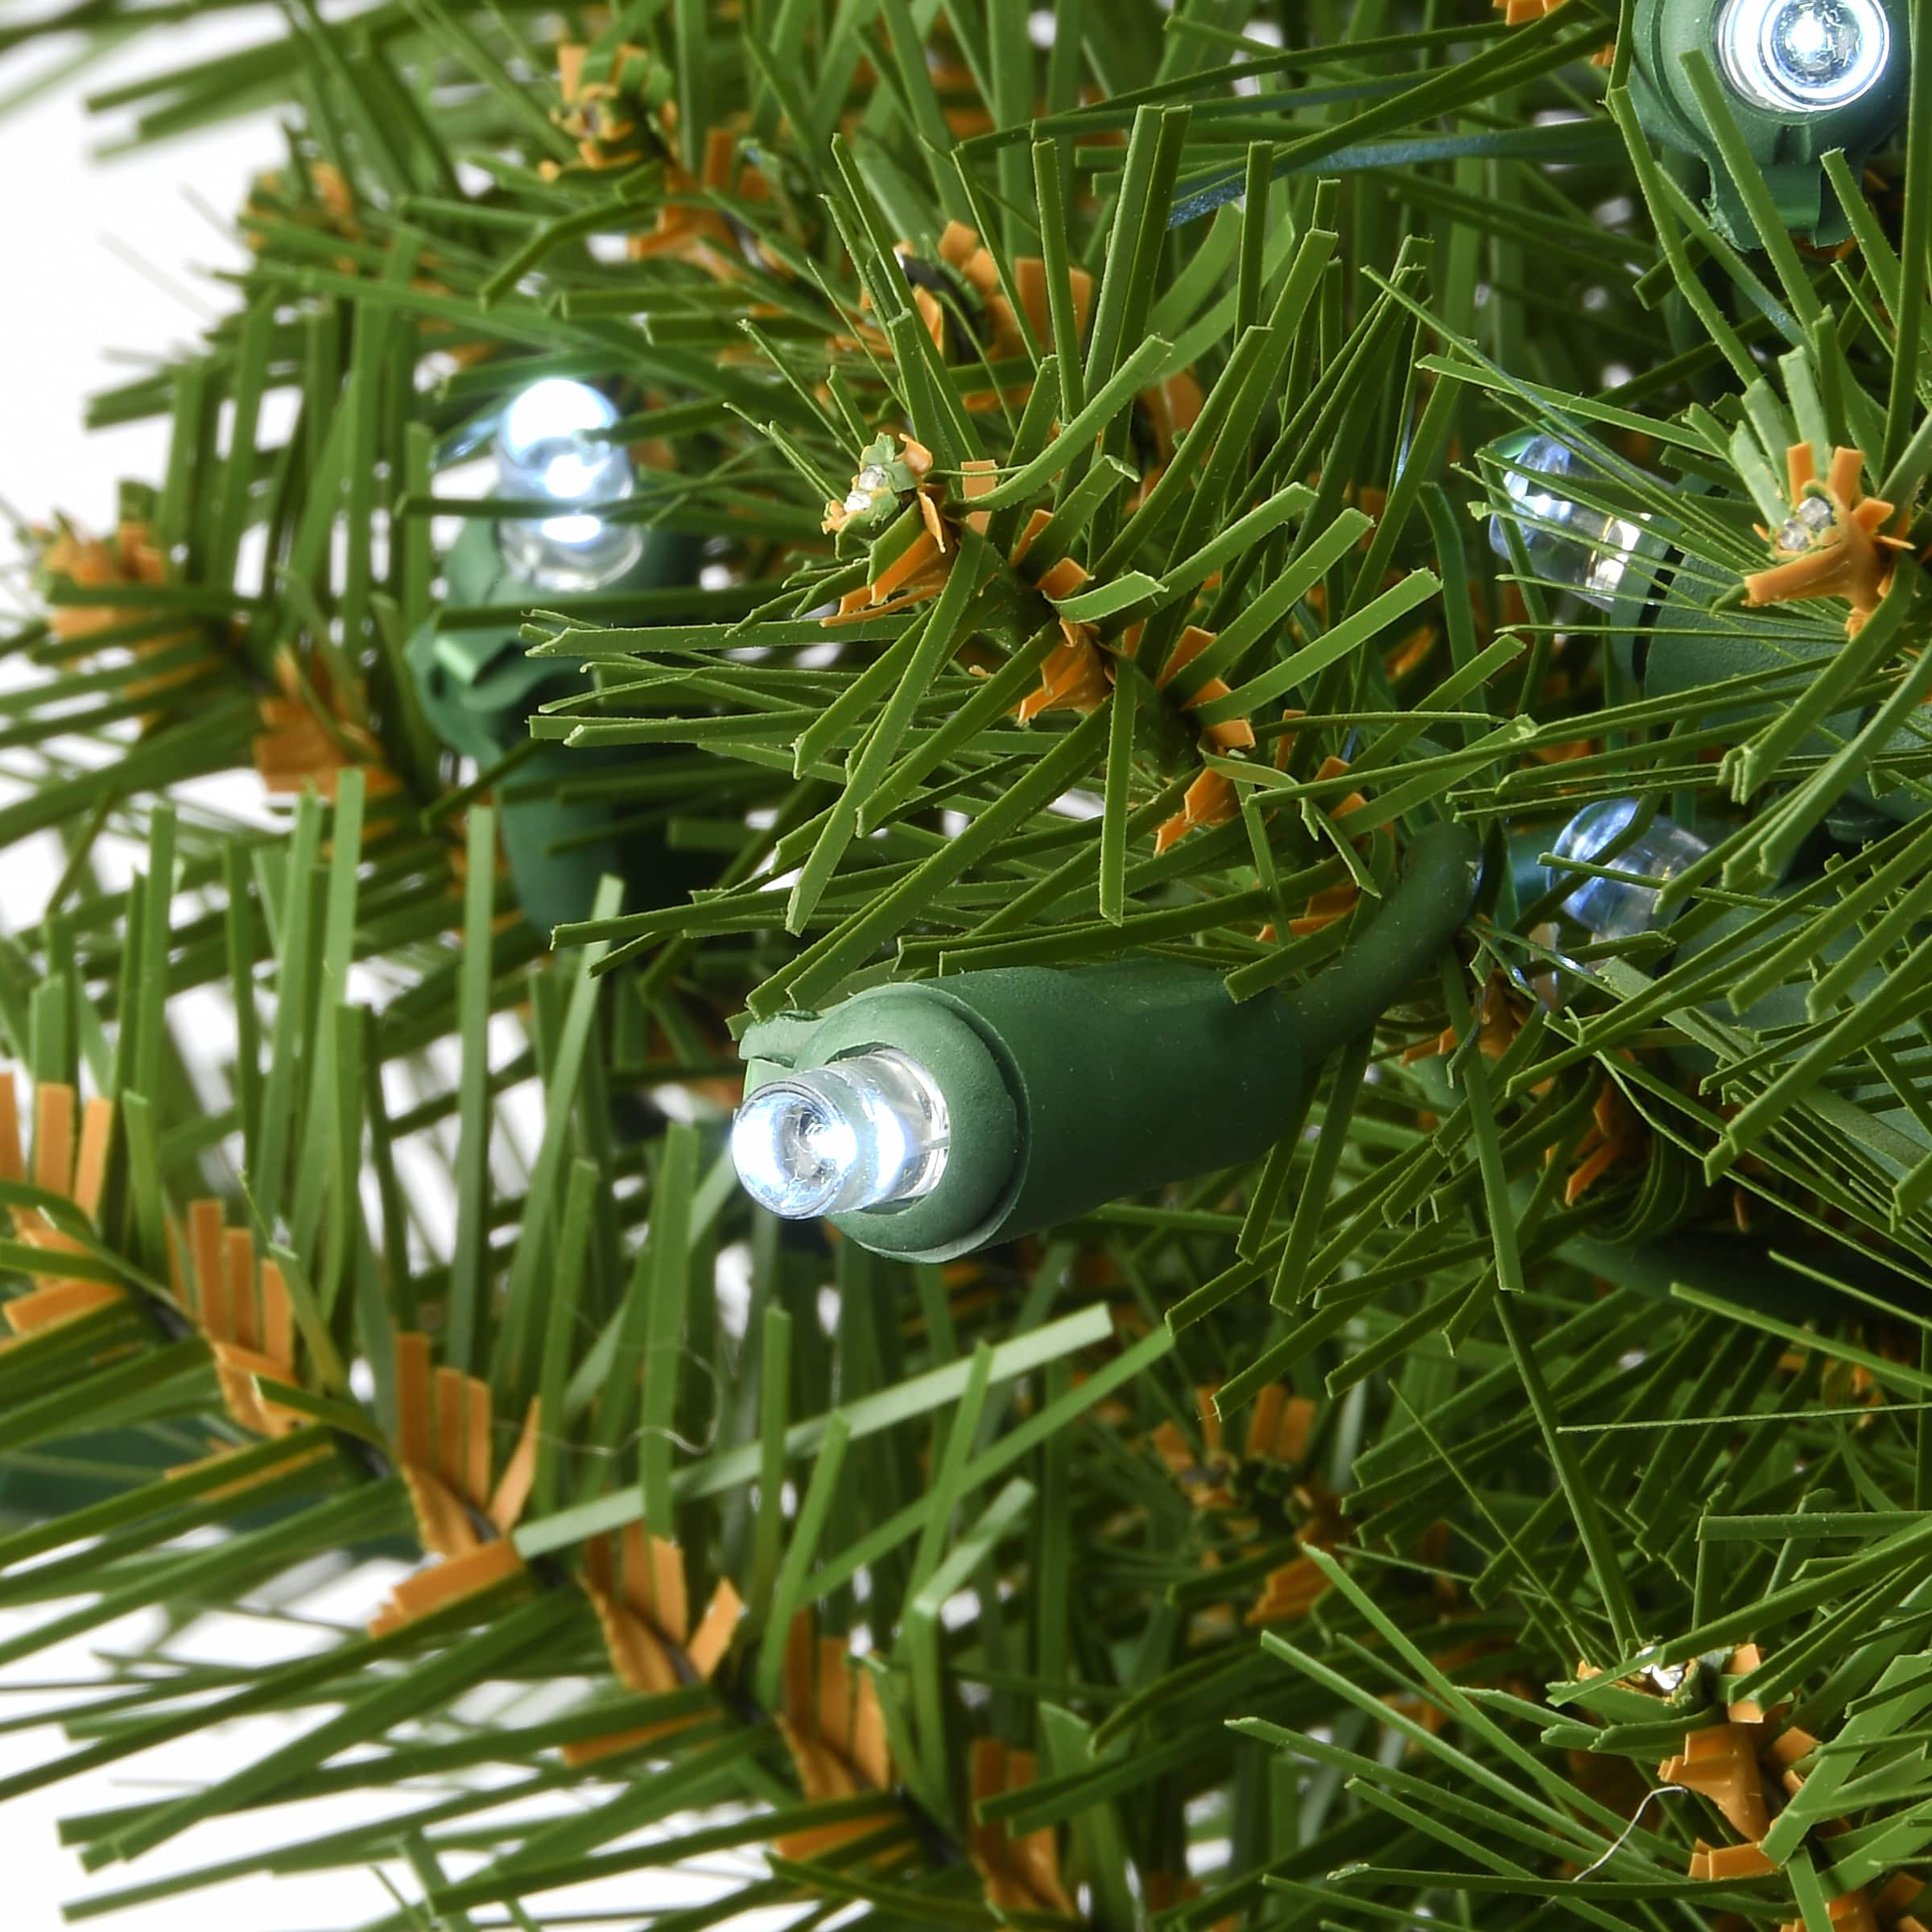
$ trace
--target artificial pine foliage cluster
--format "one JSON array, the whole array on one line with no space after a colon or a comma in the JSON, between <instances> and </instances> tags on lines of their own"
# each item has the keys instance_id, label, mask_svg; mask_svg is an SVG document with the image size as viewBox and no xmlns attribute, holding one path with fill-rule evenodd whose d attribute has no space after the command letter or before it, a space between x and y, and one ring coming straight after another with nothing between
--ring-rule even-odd
<instances>
[{"instance_id":1,"label":"artificial pine foliage cluster","mask_svg":"<svg viewBox=\"0 0 1932 1932\"><path fill-rule=\"evenodd\" d=\"M573 1887L625 1876L634 1925L1279 1932L1320 1926L1922 1928L1914 1898L1932 1854L1932 820L1925 551L1932 535L1932 0L637 0L611 10L522 0L295 0L254 46L117 87L95 104L135 146L266 108L284 137L236 218L250 258L193 352L92 399L90 422L169 421L166 473L126 486L109 536L55 516L30 533L36 605L8 634L0 847L58 838L59 883L0 939L0 1667L145 1608L163 1633L64 1715L70 1740L0 1800L266 1715L286 1741L215 1781L72 1818L91 1917L254 1872L380 1866L397 1893L387 1930L570 1925ZM740 1036L869 993L1024 968L1063 989L1125 959L1257 1013L1338 972L1386 1009L1328 1040L1256 1158L1208 1174L1164 1109L1094 1106L1026 1158L1124 1177L1100 1205L943 1260L873 1253L865 1220L778 1221L737 1184ZM184 1638L315 1558L407 1559L365 1629L245 1672L197 1661ZM1389 947L1418 852L1481 848L1481 881L1414 956ZM0 31L10 58L76 32L105 48L198 7L93 0ZM1255 1072L1150 1027L1120 1054L1212 1108ZM653 1874L738 1847L768 1847L757 1876L704 1907L668 1909ZM205 803L211 774L256 770L265 809L242 823ZM284 1849L225 1855L224 1821L273 1807ZM315 1837L305 1806L378 1798L374 1822ZM156 1879L143 1858L199 1824L200 1864ZM536 398L568 411L564 450L517 426ZM502 1691L562 1684L541 1718L502 1717ZM519 1155L505 1109L535 1093L539 1133Z\"/></svg>"}]
</instances>

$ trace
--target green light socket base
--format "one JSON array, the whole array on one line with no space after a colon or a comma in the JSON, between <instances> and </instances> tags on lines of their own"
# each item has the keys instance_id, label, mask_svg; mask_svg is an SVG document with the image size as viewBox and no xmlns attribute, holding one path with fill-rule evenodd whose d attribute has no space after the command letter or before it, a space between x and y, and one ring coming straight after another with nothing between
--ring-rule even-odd
<instances>
[{"instance_id":1,"label":"green light socket base","mask_svg":"<svg viewBox=\"0 0 1932 1932\"><path fill-rule=\"evenodd\" d=\"M890 1045L919 1060L947 1095L952 1146L939 1187L909 1206L832 1216L840 1230L873 1252L927 1262L947 1261L1157 1186L1253 1158L1284 1130L1294 1116L1303 1074L1299 1026L1287 999L1269 994L1237 1005L1214 971L1157 960L1137 960L1080 969L1007 968L865 990L823 1016L786 1015L749 1029L743 1042L749 1092L796 1067L811 1067L870 1047Z\"/></svg>"},{"instance_id":2,"label":"green light socket base","mask_svg":"<svg viewBox=\"0 0 1932 1932\"><path fill-rule=\"evenodd\" d=\"M543 788L623 765L638 754L616 749L592 750L546 742L510 774L497 804L503 843L518 899L530 922L543 932L589 917L600 877L609 873L625 878L627 908L666 902L683 894L688 867L677 863L660 840L604 836L617 815L612 806L598 801L565 801ZM529 718L545 704L588 689L585 675L568 662L529 657L515 626L505 624L450 630L431 620L410 640L405 653L430 726L444 745L488 770L529 740ZM513 575L502 563L492 524L472 520L444 559L450 604L544 605L551 593ZM672 539L648 542L640 563L614 588L645 588L690 579L697 560L691 544Z\"/></svg>"},{"instance_id":3,"label":"green light socket base","mask_svg":"<svg viewBox=\"0 0 1932 1932\"><path fill-rule=\"evenodd\" d=\"M1637 0L1633 19L1632 99L1645 131L1666 147L1702 160L1708 171L1711 194L1707 207L1715 226L1732 244L1748 251L1763 246L1755 223L1732 180L1682 64L1686 53L1703 52L1717 71L1733 117L1787 229L1827 247L1847 239L1851 226L1822 167L1822 156L1841 147L1855 177L1875 148L1900 126L1905 113L1909 72L1909 30L1905 0L1877 0L1890 24L1892 53L1887 68L1868 93L1846 106L1823 111L1774 110L1744 95L1726 80L1716 33L1727 0Z\"/></svg>"},{"instance_id":4,"label":"green light socket base","mask_svg":"<svg viewBox=\"0 0 1932 1932\"><path fill-rule=\"evenodd\" d=\"M1900 1104L1890 1081L1875 1067L1853 1084L1833 1084L1827 1104L1864 1109L1871 1125L1864 1136L1867 1152L1897 1180L1904 1179L1932 1145L1932 1135L1908 1108ZM1803 982L1794 979L1769 990L1738 1015L1724 997L1707 1001L1703 1009L1721 1025L1744 1026L1759 1034L1798 1032L1813 1023ZM1677 963L1684 964L1727 942L1760 915L1750 907L1728 908L1684 933L1678 949ZM1853 1008L1862 1005L1886 985L1886 968L1876 964L1856 979L1846 996ZM1820 968L1836 964L1862 941L1864 932L1856 927L1831 937L1815 956ZM1907 1020L1884 1036L1881 1045L1894 1055L1911 1054L1922 1042L1917 1023ZM1703 1075L1714 1069L1715 1059L1703 1049L1687 1044L1673 1049L1672 1058L1681 1066ZM1789 922L1775 924L1756 942L1763 946L1797 933L1805 921L1795 913ZM1773 889L1773 897L1790 896L1802 881L1790 878Z\"/></svg>"},{"instance_id":5,"label":"green light socket base","mask_svg":"<svg viewBox=\"0 0 1932 1932\"><path fill-rule=\"evenodd\" d=\"M1722 583L1695 583L1680 572L1671 576L1661 603L1636 617L1620 611L1612 618L1619 629L1612 641L1620 661L1646 697L1666 697L1736 678L1761 675L1779 666L1814 661L1822 667L1837 656L1843 644L1839 638L1784 629L1769 637L1764 615L1744 607L1711 608L1712 597L1726 588ZM1835 835L1856 842L1932 811L1932 801L1894 783L1879 792L1862 776L1848 788L1834 817ZM1864 726L1869 711L1843 711L1827 717L1794 748L1794 757L1829 759ZM1706 724L1769 720L1783 700L1747 700L1707 713ZM1908 721L1887 742L1886 751L1902 756L1921 756L1932 747L1932 731Z\"/></svg>"},{"instance_id":6,"label":"green light socket base","mask_svg":"<svg viewBox=\"0 0 1932 1932\"><path fill-rule=\"evenodd\" d=\"M1293 994L1272 991L1236 1003L1214 969L1144 956L1086 968L997 969L864 990L825 1013L784 1013L749 1028L741 1042L749 1095L775 1080L870 1049L892 1046L919 1061L945 1095L952 1134L947 1170L932 1193L905 1206L831 1216L841 1232L875 1253L911 1261L942 1262L1080 1216L1108 1202L1261 1158L1292 1123L1307 1072L1342 1042L1364 1032L1435 960L1468 915L1477 888L1480 844L1467 827L1438 824L1412 840L1406 874L1339 964Z\"/></svg>"}]
</instances>

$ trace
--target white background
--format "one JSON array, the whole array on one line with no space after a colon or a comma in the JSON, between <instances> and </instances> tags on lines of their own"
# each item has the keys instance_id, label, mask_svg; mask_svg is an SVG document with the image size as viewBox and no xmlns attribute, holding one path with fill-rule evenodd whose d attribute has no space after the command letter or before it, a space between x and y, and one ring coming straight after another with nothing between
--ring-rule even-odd
<instances>
[{"instance_id":1,"label":"white background","mask_svg":"<svg viewBox=\"0 0 1932 1932\"><path fill-rule=\"evenodd\" d=\"M226 217L239 204L252 174L274 161L279 136L270 119L255 116L130 156L98 163L92 152L126 121L86 114L83 93L279 31L272 14L249 13L161 31L60 82L27 105L0 114L0 500L34 522L59 509L97 528L112 522L116 478L124 474L158 481L166 434L160 423L86 436L81 427L85 398L193 340L200 327L227 306L224 291L208 285L204 271L238 261L239 248L196 204ZM0 60L0 103L7 103L75 51L70 43ZM26 8L9 3L0 14L8 25Z\"/></svg>"},{"instance_id":2,"label":"white background","mask_svg":"<svg viewBox=\"0 0 1932 1932\"><path fill-rule=\"evenodd\" d=\"M220 291L198 287L189 264L233 262L235 249L192 204L192 193L216 208L233 208L275 137L272 126L258 119L201 134L152 153L97 165L89 157L107 130L82 109L82 92L262 33L266 21L171 30L60 81L27 105L14 105L22 89L75 52L71 44L16 55L0 65L0 179L10 184L0 213L0 502L8 515L40 522L58 510L96 530L110 525L119 475L155 478L166 441L163 424L143 424L90 437L80 430L85 396L192 339L203 318L219 312ZM99 1775L0 1806L0 1920L13 1932L53 1932L61 1903L96 1887L55 1839L54 1821L63 1813L130 1802L126 1782ZM54 1699L27 1686L90 1674L89 1645L76 1642L0 1672L0 1723ZM161 1932L208 1925L210 1900L152 1906L98 1922ZM56 1732L0 1732L0 1777L44 1761L63 1748ZM357 1899L312 1897L318 1928L374 1915L384 1901L374 1880L356 1879ZM239 1922L262 1927L296 1926L287 1897L247 1900L237 1890L221 1900L267 1909ZM0 905L10 914L32 889L18 857L0 874ZM0 537L8 568L0 606L18 606L23 590L11 530ZM138 1634L129 1623L89 1640L109 1648ZM0 1614L0 1633L9 1633L47 1613Z\"/></svg>"}]
</instances>

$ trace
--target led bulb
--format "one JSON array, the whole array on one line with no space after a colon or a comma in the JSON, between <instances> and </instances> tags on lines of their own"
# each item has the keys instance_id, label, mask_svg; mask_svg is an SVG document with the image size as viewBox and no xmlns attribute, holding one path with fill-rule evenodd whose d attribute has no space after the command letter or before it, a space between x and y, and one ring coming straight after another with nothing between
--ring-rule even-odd
<instances>
[{"instance_id":1,"label":"led bulb","mask_svg":"<svg viewBox=\"0 0 1932 1932\"><path fill-rule=\"evenodd\" d=\"M1885 76L1891 56L1891 26L1880 0L1728 0L1717 25L1718 47L1725 74L1736 90L1759 105L1786 114L1821 113L1847 106L1869 93Z\"/></svg>"},{"instance_id":2,"label":"led bulb","mask_svg":"<svg viewBox=\"0 0 1932 1932\"><path fill-rule=\"evenodd\" d=\"M1639 805L1630 799L1610 799L1585 806L1567 825L1551 848L1557 858L1602 865L1658 881L1655 886L1576 876L1553 868L1549 876L1553 887L1575 879L1575 886L1563 902L1563 910L1600 939L1613 939L1632 937L1657 927L1661 886L1711 849L1706 841L1664 817L1657 816L1636 839L1611 854L1609 849L1637 818Z\"/></svg>"},{"instance_id":3,"label":"led bulb","mask_svg":"<svg viewBox=\"0 0 1932 1932\"><path fill-rule=\"evenodd\" d=\"M560 514L538 519L508 521L498 526L499 545L506 565L521 579L559 591L596 588L613 583L636 565L644 550L644 534L634 525L609 523L582 506L609 504L634 494L636 480L630 458L605 433L618 419L618 411L601 392L585 384L559 377L538 382L512 398L499 423L494 445L501 492L514 498L547 498L559 504Z\"/></svg>"},{"instance_id":4,"label":"led bulb","mask_svg":"<svg viewBox=\"0 0 1932 1932\"><path fill-rule=\"evenodd\" d=\"M1559 486L1568 479L1600 473L1574 450L1551 436L1538 436L1523 447L1501 478L1512 508L1491 519L1490 539L1492 550L1505 561L1511 557L1505 524L1517 523L1533 571L1540 580L1563 585L1585 601L1606 610L1611 609L1644 532L1641 522L1591 510L1565 497Z\"/></svg>"},{"instance_id":5,"label":"led bulb","mask_svg":"<svg viewBox=\"0 0 1932 1932\"><path fill-rule=\"evenodd\" d=\"M770 1083L748 1096L733 1121L731 1150L741 1183L759 1204L783 1218L799 1219L904 1205L931 1193L945 1174L950 1128L943 1096L924 1067L896 1049L874 1049Z\"/></svg>"}]
</instances>

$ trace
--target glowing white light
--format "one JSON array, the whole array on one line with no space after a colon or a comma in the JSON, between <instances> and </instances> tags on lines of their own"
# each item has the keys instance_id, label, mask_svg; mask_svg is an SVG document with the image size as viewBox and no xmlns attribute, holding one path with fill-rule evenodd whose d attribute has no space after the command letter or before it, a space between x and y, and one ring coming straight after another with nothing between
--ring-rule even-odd
<instances>
[{"instance_id":1,"label":"glowing white light","mask_svg":"<svg viewBox=\"0 0 1932 1932\"><path fill-rule=\"evenodd\" d=\"M923 1067L895 1049L876 1049L771 1082L748 1096L733 1123L732 1151L740 1179L755 1201L783 1218L800 1219L905 1204L931 1193L945 1172L950 1140L944 1097Z\"/></svg>"},{"instance_id":2,"label":"glowing white light","mask_svg":"<svg viewBox=\"0 0 1932 1932\"><path fill-rule=\"evenodd\" d=\"M1630 799L1608 799L1585 807L1565 826L1551 849L1556 858L1596 864L1657 882L1652 886L1551 871L1551 885L1576 881L1563 903L1563 910L1600 939L1624 939L1653 930L1659 924L1658 904L1662 885L1710 850L1707 841L1662 816L1655 817L1639 836L1613 852L1609 849L1634 821L1639 806Z\"/></svg>"},{"instance_id":3,"label":"glowing white light","mask_svg":"<svg viewBox=\"0 0 1932 1932\"><path fill-rule=\"evenodd\" d=\"M1728 0L1718 23L1717 43L1723 67L1733 87L1758 104L1777 112L1821 113L1846 106L1870 92L1885 74L1893 47L1890 23L1880 0Z\"/></svg>"},{"instance_id":4,"label":"glowing white light","mask_svg":"<svg viewBox=\"0 0 1932 1932\"><path fill-rule=\"evenodd\" d=\"M853 487L844 501L844 509L849 515L861 515L871 509L878 496L890 488L890 479L886 470L878 465L868 465L857 473Z\"/></svg>"},{"instance_id":5,"label":"glowing white light","mask_svg":"<svg viewBox=\"0 0 1932 1932\"><path fill-rule=\"evenodd\" d=\"M1802 555L1818 547L1836 522L1837 514L1831 501L1822 495L1804 497L1778 531L1776 539L1777 548L1791 555Z\"/></svg>"},{"instance_id":6,"label":"glowing white light","mask_svg":"<svg viewBox=\"0 0 1932 1932\"><path fill-rule=\"evenodd\" d=\"M1559 495L1551 485L1567 477L1596 476L1594 467L1554 437L1538 436L1524 446L1501 480L1512 503L1508 521L1516 523L1533 570L1540 580L1567 587L1587 601L1610 609L1643 535L1641 522L1597 511ZM1506 561L1512 555L1503 515L1492 519L1490 535L1492 550Z\"/></svg>"},{"instance_id":7,"label":"glowing white light","mask_svg":"<svg viewBox=\"0 0 1932 1932\"><path fill-rule=\"evenodd\" d=\"M634 493L636 479L628 454L606 433L619 419L616 407L600 391L583 382L548 377L518 394L506 408L497 431L495 452L502 493L516 498L548 498L563 505L615 502ZM509 521L499 526L499 543L506 563L517 575L548 588L597 588L625 575L642 555L643 535L634 526L611 523L583 510L560 516Z\"/></svg>"}]
</instances>

